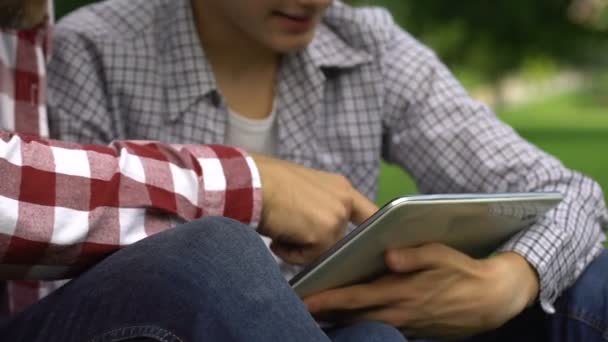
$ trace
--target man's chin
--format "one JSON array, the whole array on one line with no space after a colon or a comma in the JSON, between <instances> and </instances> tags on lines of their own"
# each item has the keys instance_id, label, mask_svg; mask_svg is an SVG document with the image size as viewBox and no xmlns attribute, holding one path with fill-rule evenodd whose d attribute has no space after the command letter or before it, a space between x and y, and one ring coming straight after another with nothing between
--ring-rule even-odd
<instances>
[{"instance_id":1,"label":"man's chin","mask_svg":"<svg viewBox=\"0 0 608 342\"><path fill-rule=\"evenodd\" d=\"M306 49L311 42L313 37L307 37L294 40L285 40L277 42L273 45L273 49L278 52L284 54L296 52Z\"/></svg>"}]
</instances>

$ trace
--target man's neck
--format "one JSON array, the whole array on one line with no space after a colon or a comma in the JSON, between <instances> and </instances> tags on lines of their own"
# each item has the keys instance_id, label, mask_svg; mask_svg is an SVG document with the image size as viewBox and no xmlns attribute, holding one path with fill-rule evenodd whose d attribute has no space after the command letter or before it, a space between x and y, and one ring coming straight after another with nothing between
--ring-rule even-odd
<instances>
[{"instance_id":1,"label":"man's neck","mask_svg":"<svg viewBox=\"0 0 608 342\"><path fill-rule=\"evenodd\" d=\"M205 10L201 1L192 1L192 7L194 14L197 29L200 41L207 57L213 66L214 72L219 73L223 73L227 72L235 77L239 75L246 77L252 73L256 74L264 70L268 72L274 72L278 66L280 59L280 54L265 47L251 39L234 27L226 24L227 21L211 14L211 11Z\"/></svg>"},{"instance_id":2,"label":"man's neck","mask_svg":"<svg viewBox=\"0 0 608 342\"><path fill-rule=\"evenodd\" d=\"M264 47L249 38L237 29L226 24L226 20L210 15L211 10L203 11L202 1L192 1L195 19L200 41L212 68L219 89L227 105L233 110L248 118L259 119L267 117L270 113L274 102L276 78L281 55Z\"/></svg>"}]
</instances>

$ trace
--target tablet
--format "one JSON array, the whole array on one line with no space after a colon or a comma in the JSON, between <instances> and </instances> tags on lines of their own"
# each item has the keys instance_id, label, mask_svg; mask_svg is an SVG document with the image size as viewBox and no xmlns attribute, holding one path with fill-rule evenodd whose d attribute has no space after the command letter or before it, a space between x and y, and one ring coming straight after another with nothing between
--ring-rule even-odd
<instances>
[{"instance_id":1,"label":"tablet","mask_svg":"<svg viewBox=\"0 0 608 342\"><path fill-rule=\"evenodd\" d=\"M399 197L391 201L346 236L314 262L307 266L290 280L290 284L301 298L325 290L368 281L386 272L384 253L387 249L417 246L434 242L444 244L476 258L488 256L515 234L531 225L563 199L561 193L537 193L467 194L421 195Z\"/></svg>"}]
</instances>

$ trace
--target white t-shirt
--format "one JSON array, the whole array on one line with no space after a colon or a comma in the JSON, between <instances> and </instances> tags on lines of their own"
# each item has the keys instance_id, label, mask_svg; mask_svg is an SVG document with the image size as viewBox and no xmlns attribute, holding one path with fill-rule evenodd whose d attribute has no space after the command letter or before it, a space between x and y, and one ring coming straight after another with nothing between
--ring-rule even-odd
<instances>
[{"instance_id":1,"label":"white t-shirt","mask_svg":"<svg viewBox=\"0 0 608 342\"><path fill-rule=\"evenodd\" d=\"M226 145L241 147L249 152L271 156L275 155L276 149L276 115L274 110L267 118L261 119L250 119L230 110L229 113L229 123L226 132Z\"/></svg>"}]
</instances>

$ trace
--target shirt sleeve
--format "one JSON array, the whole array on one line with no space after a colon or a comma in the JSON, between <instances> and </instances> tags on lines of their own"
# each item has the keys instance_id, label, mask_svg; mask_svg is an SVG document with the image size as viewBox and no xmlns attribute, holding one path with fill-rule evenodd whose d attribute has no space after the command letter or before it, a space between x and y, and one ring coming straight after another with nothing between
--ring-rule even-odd
<instances>
[{"instance_id":1,"label":"shirt sleeve","mask_svg":"<svg viewBox=\"0 0 608 342\"><path fill-rule=\"evenodd\" d=\"M50 203L48 211L66 211L54 216L55 221L64 216L63 222L54 222L54 228L46 228L45 235L34 235L31 240L50 244L57 253L47 252L35 260L24 261L25 254L11 260L48 267L51 262L65 263L76 262L86 266L119 247L127 245L180 222L206 216L226 216L257 227L261 212L260 178L253 160L242 150L222 145L167 145L156 142L117 141L104 148L91 145L78 145L32 140L21 147L49 156L47 168L59 177L54 186L56 196L69 203ZM110 82L105 71L109 66L101 53L110 43L94 44L89 38L57 26L48 73L48 107L51 136L62 141L105 145L114 140L142 139L121 125L123 115L115 108L125 108L109 91ZM34 224L26 226L19 222L25 233L10 234L21 236L39 230ZM36 177L31 176L25 184L35 184ZM152 106L149 112L163 110ZM20 207L32 201L19 201ZM62 194L68 189L74 189L70 194ZM58 229L59 224L65 224L66 229ZM67 219L76 214L80 219ZM151 71L150 78L158 76ZM80 207L88 202L90 207ZM20 220L29 215L19 215Z\"/></svg>"},{"instance_id":2,"label":"shirt sleeve","mask_svg":"<svg viewBox=\"0 0 608 342\"><path fill-rule=\"evenodd\" d=\"M601 252L604 233L602 228L608 221L608 217L601 188L593 180L566 168L557 160L520 137L512 128L501 122L489 108L473 100L431 51L394 25L390 32L391 39L382 56L383 77L385 86L385 103L388 112L384 120L385 130L385 159L406 168L416 180L419 190L424 193L480 193L546 191L555 191L564 194L564 200L531 228L511 239L501 250L519 253L536 269L540 278L540 301L546 312L552 312L554 302L561 292L571 285L591 261Z\"/></svg>"},{"instance_id":3,"label":"shirt sleeve","mask_svg":"<svg viewBox=\"0 0 608 342\"><path fill-rule=\"evenodd\" d=\"M0 133L0 174L4 175L0 187L0 279L53 279L71 276L120 248L131 244L180 222L213 215L229 217L255 227L260 218L260 178L254 163L244 151L226 146L164 145L156 142L118 141L107 146L73 144L8 133Z\"/></svg>"}]
</instances>

